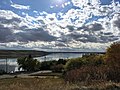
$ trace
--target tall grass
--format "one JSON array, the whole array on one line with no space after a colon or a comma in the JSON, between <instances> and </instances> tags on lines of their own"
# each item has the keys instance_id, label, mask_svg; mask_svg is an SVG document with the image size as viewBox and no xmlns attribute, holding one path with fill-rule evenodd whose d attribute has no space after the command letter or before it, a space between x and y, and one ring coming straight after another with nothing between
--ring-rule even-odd
<instances>
[{"instance_id":1,"label":"tall grass","mask_svg":"<svg viewBox=\"0 0 120 90\"><path fill-rule=\"evenodd\" d=\"M64 77L66 81L73 82L80 82L85 81L89 82L98 80L103 81L109 81L120 82L120 67L109 67L105 65L100 65L102 66L84 66L78 69L71 70L66 72L65 77Z\"/></svg>"},{"instance_id":2,"label":"tall grass","mask_svg":"<svg viewBox=\"0 0 120 90\"><path fill-rule=\"evenodd\" d=\"M43 79L35 78L26 78L28 79L22 78L13 78L9 79L1 79L0 82L0 90L120 90L120 83L104 82L95 81L90 83L81 82L74 84L66 82L65 83L63 79L55 79L55 78L53 79L49 78L45 79L41 78Z\"/></svg>"},{"instance_id":3,"label":"tall grass","mask_svg":"<svg viewBox=\"0 0 120 90\"><path fill-rule=\"evenodd\" d=\"M72 82L75 82L82 81L80 82L85 81L90 82L96 80L107 80L106 71L106 67L104 66L96 67L98 66L84 66L78 69L75 69L67 72L65 75L65 80Z\"/></svg>"},{"instance_id":4,"label":"tall grass","mask_svg":"<svg viewBox=\"0 0 120 90\"><path fill-rule=\"evenodd\" d=\"M27 79L23 78L25 79L19 78L15 78L11 79L8 79L0 80L0 90L69 90L67 86L65 86L64 81L60 79L52 79L48 78L50 79L46 79L32 78Z\"/></svg>"}]
</instances>

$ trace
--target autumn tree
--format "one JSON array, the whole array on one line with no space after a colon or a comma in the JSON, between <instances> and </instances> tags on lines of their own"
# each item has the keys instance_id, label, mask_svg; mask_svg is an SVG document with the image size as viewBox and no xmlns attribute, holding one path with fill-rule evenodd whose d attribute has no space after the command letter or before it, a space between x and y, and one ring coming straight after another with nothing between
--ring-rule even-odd
<instances>
[{"instance_id":1,"label":"autumn tree","mask_svg":"<svg viewBox=\"0 0 120 90\"><path fill-rule=\"evenodd\" d=\"M40 66L40 62L36 60L38 59L33 59L31 55L30 55L27 57L19 58L18 57L17 62L19 66L19 71L21 68L24 69L26 71L34 71L39 70Z\"/></svg>"},{"instance_id":2,"label":"autumn tree","mask_svg":"<svg viewBox=\"0 0 120 90\"><path fill-rule=\"evenodd\" d=\"M108 80L117 81L115 82L120 82L120 42L116 42L114 43L107 49L106 56L106 64L108 65L107 76Z\"/></svg>"},{"instance_id":3,"label":"autumn tree","mask_svg":"<svg viewBox=\"0 0 120 90\"><path fill-rule=\"evenodd\" d=\"M109 65L116 66L120 66L120 42L116 42L111 45L110 46L107 50L106 55L107 62Z\"/></svg>"}]
</instances>

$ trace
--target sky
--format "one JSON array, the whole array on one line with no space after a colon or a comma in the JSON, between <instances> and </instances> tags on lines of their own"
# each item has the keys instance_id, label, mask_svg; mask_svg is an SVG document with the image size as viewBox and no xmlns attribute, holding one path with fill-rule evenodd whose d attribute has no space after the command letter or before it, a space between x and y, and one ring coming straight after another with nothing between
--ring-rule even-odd
<instances>
[{"instance_id":1,"label":"sky","mask_svg":"<svg viewBox=\"0 0 120 90\"><path fill-rule=\"evenodd\" d=\"M120 41L120 0L0 0L0 49L30 49L34 50L55 51L105 51L106 49L111 43L115 42Z\"/></svg>"}]
</instances>

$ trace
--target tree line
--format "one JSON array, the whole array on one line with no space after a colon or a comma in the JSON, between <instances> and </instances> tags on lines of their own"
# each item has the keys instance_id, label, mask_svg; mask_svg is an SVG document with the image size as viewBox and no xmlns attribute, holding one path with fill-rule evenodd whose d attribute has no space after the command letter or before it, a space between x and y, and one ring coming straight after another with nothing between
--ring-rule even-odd
<instances>
[{"instance_id":1,"label":"tree line","mask_svg":"<svg viewBox=\"0 0 120 90\"><path fill-rule=\"evenodd\" d=\"M33 71L46 70L50 70L54 72L59 72L63 73L63 76L66 81L74 82L79 81L83 81L100 80L107 80L120 81L120 42L115 42L107 48L106 53L107 54L97 54L83 55L82 57L71 59L59 59L57 62L56 60L48 61L39 62L37 59L33 59L33 58L30 54L28 57L18 58L17 63L18 61L19 69L21 68L25 71Z\"/></svg>"}]
</instances>

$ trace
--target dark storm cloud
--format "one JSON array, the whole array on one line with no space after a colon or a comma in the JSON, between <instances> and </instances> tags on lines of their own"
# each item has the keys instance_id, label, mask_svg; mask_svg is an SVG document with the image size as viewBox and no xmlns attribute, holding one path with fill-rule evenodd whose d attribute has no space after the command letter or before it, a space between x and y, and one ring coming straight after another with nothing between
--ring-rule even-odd
<instances>
[{"instance_id":1,"label":"dark storm cloud","mask_svg":"<svg viewBox=\"0 0 120 90\"><path fill-rule=\"evenodd\" d=\"M19 24L22 22L20 18L16 18L16 17L14 17L10 19L7 19L3 17L0 17L0 25L5 25L6 27L4 29L8 29L11 30L11 29L18 30L20 29L22 30L22 29L25 29L25 26L22 26L20 27ZM2 27L0 29L2 29ZM3 27L4 27L4 26Z\"/></svg>"},{"instance_id":2,"label":"dark storm cloud","mask_svg":"<svg viewBox=\"0 0 120 90\"><path fill-rule=\"evenodd\" d=\"M118 27L120 30L120 14L119 17L115 22L114 20L114 26Z\"/></svg>"},{"instance_id":3,"label":"dark storm cloud","mask_svg":"<svg viewBox=\"0 0 120 90\"><path fill-rule=\"evenodd\" d=\"M55 45L55 46L64 47L66 46L65 43L61 42L57 42Z\"/></svg>"},{"instance_id":4,"label":"dark storm cloud","mask_svg":"<svg viewBox=\"0 0 120 90\"><path fill-rule=\"evenodd\" d=\"M119 37L118 36L114 36L113 33L109 32L102 32L102 30L104 30L103 26L99 23L95 23L81 27L77 28L77 31L73 31L69 34L68 35L64 35L61 41L66 42L68 42L72 40L79 41L85 43L89 42L94 43L98 43L96 42L101 43L105 43L112 42L119 39ZM73 27L72 26L68 27L72 29L70 30L73 30ZM118 22L117 24L119 24ZM79 31L81 32L78 32Z\"/></svg>"},{"instance_id":5,"label":"dark storm cloud","mask_svg":"<svg viewBox=\"0 0 120 90\"><path fill-rule=\"evenodd\" d=\"M100 40L105 43L108 42L112 42L119 39L118 37L114 36L102 36L101 35Z\"/></svg>"},{"instance_id":6,"label":"dark storm cloud","mask_svg":"<svg viewBox=\"0 0 120 90\"><path fill-rule=\"evenodd\" d=\"M77 41L86 42L97 42L97 37L94 35L89 35L91 34L87 35L89 34L82 34L76 33L72 33L68 35L68 37Z\"/></svg>"},{"instance_id":7,"label":"dark storm cloud","mask_svg":"<svg viewBox=\"0 0 120 90\"><path fill-rule=\"evenodd\" d=\"M5 24L11 24L15 23L13 24L17 23L17 24L21 22L22 21L18 18L7 19L5 18L0 17L0 23Z\"/></svg>"},{"instance_id":8,"label":"dark storm cloud","mask_svg":"<svg viewBox=\"0 0 120 90\"><path fill-rule=\"evenodd\" d=\"M47 33L49 32L47 32L40 28L41 29L34 29L24 30L20 30L22 31L17 33L13 33L13 31L8 28L6 28L2 25L0 25L0 43L13 42L19 41L22 42L37 41L49 41L47 42L55 40L56 38L52 36L49 34Z\"/></svg>"},{"instance_id":9,"label":"dark storm cloud","mask_svg":"<svg viewBox=\"0 0 120 90\"><path fill-rule=\"evenodd\" d=\"M114 33L108 32L105 33L101 32L99 33L101 34L109 36L112 36L113 34Z\"/></svg>"},{"instance_id":10,"label":"dark storm cloud","mask_svg":"<svg viewBox=\"0 0 120 90\"><path fill-rule=\"evenodd\" d=\"M70 25L66 25L68 26L65 28L67 28L71 31L75 30L75 27Z\"/></svg>"},{"instance_id":11,"label":"dark storm cloud","mask_svg":"<svg viewBox=\"0 0 120 90\"><path fill-rule=\"evenodd\" d=\"M103 29L103 26L101 24L97 23L91 25L92 27L88 29L94 30L92 31L98 31Z\"/></svg>"},{"instance_id":12,"label":"dark storm cloud","mask_svg":"<svg viewBox=\"0 0 120 90\"><path fill-rule=\"evenodd\" d=\"M21 23L21 20L18 18L14 18L14 17L10 19L5 19L7 18L0 17L0 43L13 42L19 41L22 42L37 41L52 41L56 39L55 37L50 35L48 32L41 28L37 29L26 29L29 27L22 25L24 26L19 26L19 23ZM9 28L8 25L11 25ZM17 33L14 32L17 31Z\"/></svg>"},{"instance_id":13,"label":"dark storm cloud","mask_svg":"<svg viewBox=\"0 0 120 90\"><path fill-rule=\"evenodd\" d=\"M74 40L86 43L89 42L95 43L93 42L97 43L97 42L101 43L105 43L114 41L119 39L119 38L111 34L110 36L110 33L103 34L105 33L96 35L94 33L84 34L83 34L72 33L68 35L65 37L69 37L69 40Z\"/></svg>"},{"instance_id":14,"label":"dark storm cloud","mask_svg":"<svg viewBox=\"0 0 120 90\"><path fill-rule=\"evenodd\" d=\"M47 31L45 31L41 28L37 29L33 29L25 30L21 32L15 34L15 36L17 39L18 40L23 42L34 41L49 41L47 42L55 40L56 38L50 35L50 33L49 35Z\"/></svg>"},{"instance_id":15,"label":"dark storm cloud","mask_svg":"<svg viewBox=\"0 0 120 90\"><path fill-rule=\"evenodd\" d=\"M103 29L104 29L102 25L98 23L93 23L95 24L92 24L84 26L77 28L77 30L79 30L83 29L85 31L91 30L94 31L99 31Z\"/></svg>"},{"instance_id":16,"label":"dark storm cloud","mask_svg":"<svg viewBox=\"0 0 120 90\"><path fill-rule=\"evenodd\" d=\"M12 41L10 39L13 34L11 29L10 31L10 29L5 27L2 25L0 25L0 43L2 43Z\"/></svg>"}]
</instances>

